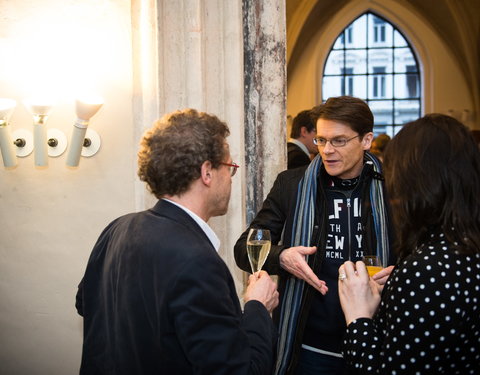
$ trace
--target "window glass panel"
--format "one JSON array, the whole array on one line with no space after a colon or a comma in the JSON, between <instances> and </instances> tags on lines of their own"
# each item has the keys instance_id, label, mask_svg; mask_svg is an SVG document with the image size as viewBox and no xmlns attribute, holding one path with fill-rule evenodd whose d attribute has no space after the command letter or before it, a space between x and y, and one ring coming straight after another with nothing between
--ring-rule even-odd
<instances>
[{"instance_id":1,"label":"window glass panel","mask_svg":"<svg viewBox=\"0 0 480 375\"><path fill-rule=\"evenodd\" d=\"M369 31L372 31L369 34L369 46L371 47L377 45L381 45L387 42L387 31L386 22L382 19L370 13L368 18L369 26Z\"/></svg>"},{"instance_id":2,"label":"window glass panel","mask_svg":"<svg viewBox=\"0 0 480 375\"><path fill-rule=\"evenodd\" d=\"M390 125L394 123L393 116L393 101L388 100L382 101L372 101L374 100L368 102L371 110L374 115L374 125Z\"/></svg>"},{"instance_id":3,"label":"window glass panel","mask_svg":"<svg viewBox=\"0 0 480 375\"><path fill-rule=\"evenodd\" d=\"M380 66L385 66L385 73L393 73L392 49L381 48L383 49L370 49L368 53L368 59L369 73L373 73L373 67Z\"/></svg>"},{"instance_id":4,"label":"window glass panel","mask_svg":"<svg viewBox=\"0 0 480 375\"><path fill-rule=\"evenodd\" d=\"M356 74L365 74L367 71L367 50L365 49L360 49L358 50L349 50L347 53L347 66L353 68L353 72Z\"/></svg>"},{"instance_id":5,"label":"window glass panel","mask_svg":"<svg viewBox=\"0 0 480 375\"><path fill-rule=\"evenodd\" d=\"M406 47L407 48L398 48L394 49L394 56L395 68L394 68L396 72L407 72L407 65L416 68L409 72L418 72L415 59L413 54L410 48Z\"/></svg>"},{"instance_id":6,"label":"window glass panel","mask_svg":"<svg viewBox=\"0 0 480 375\"><path fill-rule=\"evenodd\" d=\"M420 100L396 100L395 117L395 124L404 124L411 121L418 119L420 116Z\"/></svg>"},{"instance_id":7,"label":"window glass panel","mask_svg":"<svg viewBox=\"0 0 480 375\"><path fill-rule=\"evenodd\" d=\"M344 44L343 31L338 38L336 40L332 49L335 50L342 49L344 48Z\"/></svg>"},{"instance_id":8,"label":"window glass panel","mask_svg":"<svg viewBox=\"0 0 480 375\"><path fill-rule=\"evenodd\" d=\"M341 92L341 81L342 77L340 76L324 76L323 79L322 91L324 100L325 100L330 97L338 96L342 95Z\"/></svg>"},{"instance_id":9,"label":"window glass panel","mask_svg":"<svg viewBox=\"0 0 480 375\"><path fill-rule=\"evenodd\" d=\"M419 92L420 86L419 88L418 74L399 74L395 76L395 98L401 99L414 98L419 98Z\"/></svg>"},{"instance_id":10,"label":"window glass panel","mask_svg":"<svg viewBox=\"0 0 480 375\"><path fill-rule=\"evenodd\" d=\"M404 37L397 31L399 30L394 30L394 44L392 44L396 47L403 47L408 46L408 44Z\"/></svg>"},{"instance_id":11,"label":"window glass panel","mask_svg":"<svg viewBox=\"0 0 480 375\"><path fill-rule=\"evenodd\" d=\"M355 20L351 25L353 41L352 39L352 47L357 48L367 48L367 15L363 15ZM351 26L346 26L349 27Z\"/></svg>"},{"instance_id":12,"label":"window glass panel","mask_svg":"<svg viewBox=\"0 0 480 375\"><path fill-rule=\"evenodd\" d=\"M368 99L367 98L367 77L364 75L355 75L354 78L354 87L353 96L358 97L364 100Z\"/></svg>"},{"instance_id":13,"label":"window glass panel","mask_svg":"<svg viewBox=\"0 0 480 375\"><path fill-rule=\"evenodd\" d=\"M327 62L325 66L324 74L326 75L339 74L341 70L344 66L344 50L338 51L332 50L327 58Z\"/></svg>"}]
</instances>

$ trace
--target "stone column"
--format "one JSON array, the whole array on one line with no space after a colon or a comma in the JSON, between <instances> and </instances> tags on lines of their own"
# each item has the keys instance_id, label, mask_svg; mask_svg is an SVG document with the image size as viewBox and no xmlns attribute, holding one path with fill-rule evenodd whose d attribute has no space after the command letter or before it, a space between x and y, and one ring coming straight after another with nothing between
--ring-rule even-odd
<instances>
[{"instance_id":1,"label":"stone column","mask_svg":"<svg viewBox=\"0 0 480 375\"><path fill-rule=\"evenodd\" d=\"M286 23L285 0L243 0L243 17L245 100L245 135L246 189L247 224L251 221L260 208L263 201L271 187L277 174L286 168Z\"/></svg>"}]
</instances>

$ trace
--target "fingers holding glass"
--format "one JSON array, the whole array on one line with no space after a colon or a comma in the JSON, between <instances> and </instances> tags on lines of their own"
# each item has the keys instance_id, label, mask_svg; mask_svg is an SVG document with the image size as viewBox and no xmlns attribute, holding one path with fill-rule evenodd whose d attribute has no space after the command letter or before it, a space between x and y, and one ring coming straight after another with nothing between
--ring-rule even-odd
<instances>
[{"instance_id":1,"label":"fingers holding glass","mask_svg":"<svg viewBox=\"0 0 480 375\"><path fill-rule=\"evenodd\" d=\"M383 265L380 256L369 255L363 257L362 260L364 262L368 272L369 276L371 277L383 269Z\"/></svg>"}]
</instances>

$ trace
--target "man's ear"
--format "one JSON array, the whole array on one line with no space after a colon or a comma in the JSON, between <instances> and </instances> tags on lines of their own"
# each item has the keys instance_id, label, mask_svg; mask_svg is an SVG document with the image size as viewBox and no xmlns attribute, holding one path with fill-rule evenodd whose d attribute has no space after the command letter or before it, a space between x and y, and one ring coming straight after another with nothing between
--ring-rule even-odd
<instances>
[{"instance_id":1,"label":"man's ear","mask_svg":"<svg viewBox=\"0 0 480 375\"><path fill-rule=\"evenodd\" d=\"M304 126L303 125L300 129L300 135L304 137L306 137L309 133L308 129Z\"/></svg>"},{"instance_id":2,"label":"man's ear","mask_svg":"<svg viewBox=\"0 0 480 375\"><path fill-rule=\"evenodd\" d=\"M202 164L201 169L201 179L204 184L208 186L210 186L212 179L212 165L210 161L206 161Z\"/></svg>"},{"instance_id":3,"label":"man's ear","mask_svg":"<svg viewBox=\"0 0 480 375\"><path fill-rule=\"evenodd\" d=\"M368 151L369 150L370 150L373 139L373 132L369 132L365 134L362 139L363 149Z\"/></svg>"}]
</instances>

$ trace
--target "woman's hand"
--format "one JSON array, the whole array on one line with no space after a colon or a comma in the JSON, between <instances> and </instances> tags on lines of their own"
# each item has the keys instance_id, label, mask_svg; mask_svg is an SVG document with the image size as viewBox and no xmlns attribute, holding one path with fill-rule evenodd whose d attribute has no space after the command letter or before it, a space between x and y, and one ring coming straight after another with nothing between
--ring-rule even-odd
<instances>
[{"instance_id":1,"label":"woman's hand","mask_svg":"<svg viewBox=\"0 0 480 375\"><path fill-rule=\"evenodd\" d=\"M394 266L393 265L385 268L380 271L371 277L377 283L377 287L380 293L381 293L385 284L394 268Z\"/></svg>"},{"instance_id":2,"label":"woman's hand","mask_svg":"<svg viewBox=\"0 0 480 375\"><path fill-rule=\"evenodd\" d=\"M355 264L350 261L346 261L339 269L339 295L341 304L345 317L347 325L357 318L372 318L380 302L380 288L376 281L370 278L364 263L358 260Z\"/></svg>"}]
</instances>

